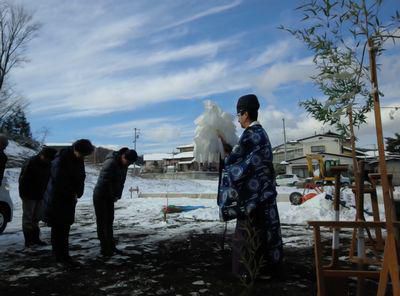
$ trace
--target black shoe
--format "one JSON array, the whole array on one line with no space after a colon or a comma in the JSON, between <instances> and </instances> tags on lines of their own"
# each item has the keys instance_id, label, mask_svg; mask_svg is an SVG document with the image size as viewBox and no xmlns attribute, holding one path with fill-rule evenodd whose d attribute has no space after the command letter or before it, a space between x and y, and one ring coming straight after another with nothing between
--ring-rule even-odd
<instances>
[{"instance_id":1,"label":"black shoe","mask_svg":"<svg viewBox=\"0 0 400 296\"><path fill-rule=\"evenodd\" d=\"M106 250L108 251L104 250L101 250L101 256L105 257L109 257L113 256L114 253L112 251Z\"/></svg>"},{"instance_id":2,"label":"black shoe","mask_svg":"<svg viewBox=\"0 0 400 296\"><path fill-rule=\"evenodd\" d=\"M25 242L25 248L29 248L33 246L35 244L32 242Z\"/></svg>"},{"instance_id":3,"label":"black shoe","mask_svg":"<svg viewBox=\"0 0 400 296\"><path fill-rule=\"evenodd\" d=\"M75 260L70 256L68 256L64 258L64 261L68 267L72 267L72 268L76 267L80 267L82 264L79 262Z\"/></svg>"},{"instance_id":4,"label":"black shoe","mask_svg":"<svg viewBox=\"0 0 400 296\"><path fill-rule=\"evenodd\" d=\"M113 252L116 254L121 255L125 255L125 253L123 251L116 248L114 248Z\"/></svg>"},{"instance_id":5,"label":"black shoe","mask_svg":"<svg viewBox=\"0 0 400 296\"><path fill-rule=\"evenodd\" d=\"M47 246L47 243L39 239L40 240L35 241L35 243L33 244L40 246Z\"/></svg>"}]
</instances>

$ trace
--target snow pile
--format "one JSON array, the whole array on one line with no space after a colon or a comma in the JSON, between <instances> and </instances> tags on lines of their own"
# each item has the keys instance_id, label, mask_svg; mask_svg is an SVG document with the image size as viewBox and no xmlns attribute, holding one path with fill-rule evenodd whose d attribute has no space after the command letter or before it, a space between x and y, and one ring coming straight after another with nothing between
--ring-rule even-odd
<instances>
[{"instance_id":1,"label":"snow pile","mask_svg":"<svg viewBox=\"0 0 400 296\"><path fill-rule=\"evenodd\" d=\"M236 132L236 128L233 122L235 118L230 114L222 111L214 102L208 100L204 102L205 112L195 120L196 127L194 141L195 145L194 154L195 159L199 162L218 162L220 155L224 155L222 144L217 135L221 134L227 143L233 146L237 143L238 139Z\"/></svg>"},{"instance_id":2,"label":"snow pile","mask_svg":"<svg viewBox=\"0 0 400 296\"><path fill-rule=\"evenodd\" d=\"M298 206L291 205L284 211L280 211L280 217L282 223L293 224L304 224L308 221L315 220L321 221L330 220L334 220L334 215L333 202L325 198L326 194L325 192L318 195L302 204ZM356 212L354 208L347 208L341 207L340 212L340 220L347 221L354 221Z\"/></svg>"},{"instance_id":3,"label":"snow pile","mask_svg":"<svg viewBox=\"0 0 400 296\"><path fill-rule=\"evenodd\" d=\"M7 167L19 167L30 157L38 153L35 150L25 147L22 146L16 142L12 140L9 140L9 144L5 150L5 154L6 154L8 158Z\"/></svg>"},{"instance_id":4,"label":"snow pile","mask_svg":"<svg viewBox=\"0 0 400 296\"><path fill-rule=\"evenodd\" d=\"M5 150L6 155L10 157L21 157L26 158L35 155L37 152L34 150L20 145L14 141L13 140L9 140L9 143L6 149Z\"/></svg>"}]
</instances>

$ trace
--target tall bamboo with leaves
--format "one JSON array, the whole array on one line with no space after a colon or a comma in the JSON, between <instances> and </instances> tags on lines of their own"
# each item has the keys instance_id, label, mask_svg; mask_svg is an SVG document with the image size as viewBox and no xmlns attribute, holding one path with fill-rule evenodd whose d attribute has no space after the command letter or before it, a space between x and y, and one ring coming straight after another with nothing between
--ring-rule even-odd
<instances>
[{"instance_id":1,"label":"tall bamboo with leaves","mask_svg":"<svg viewBox=\"0 0 400 296\"><path fill-rule=\"evenodd\" d=\"M380 11L384 2L380 0L362 1L343 0L339 1L321 0L310 0L296 9L303 13L302 22L305 26L300 29L293 29L282 27L307 45L314 54L314 62L318 71L318 75L311 77L326 98L323 102L314 98L305 100L300 103L313 117L320 121L336 126L343 136L350 136L352 144L353 166L354 173L358 172L355 151L355 138L354 127L358 127L366 122L367 113L374 107L383 191L385 202L386 221L392 221L392 210L388 204L388 182L383 147L379 97L380 93L377 85L375 58L382 54L386 40L391 40L395 42L400 36L400 14L396 9L390 18L383 20ZM360 197L362 179L360 174L356 181L357 220L363 219L361 208L362 199ZM390 268L382 268L379 290L379 296L384 292ZM363 281L359 280L358 295L363 295ZM362 242L359 249L359 256L363 257L364 250ZM384 267L389 259L385 245L385 252ZM358 230L359 240L363 235L363 229ZM369 64L366 63L367 49L369 54ZM388 232L392 232L392 225L387 225ZM395 244L392 239L386 243L392 246ZM398 276L398 268L392 272ZM371 91L367 86L369 81L371 85ZM398 279L392 279L397 283ZM395 253L393 259L397 258Z\"/></svg>"},{"instance_id":2,"label":"tall bamboo with leaves","mask_svg":"<svg viewBox=\"0 0 400 296\"><path fill-rule=\"evenodd\" d=\"M314 54L313 60L317 70L317 74L311 78L325 97L324 101L313 98L306 99L300 102L309 114L321 122L336 126L337 130L345 137L350 137L352 145L353 171L357 173L357 164L355 152L355 136L354 127L357 128L366 123L367 115L371 110L374 102L373 93L368 86L370 79L369 67L366 63L366 52L369 38L375 39L375 49L378 56L384 51L384 42L390 39L394 42L400 35L400 15L397 10L389 19L381 20L380 11L383 1L376 0L372 1L363 1L343 0L339 1L321 0L311 0L297 8L303 15L302 22L305 27L298 29L293 29L282 26L280 28L286 30L304 43Z\"/></svg>"},{"instance_id":3,"label":"tall bamboo with leaves","mask_svg":"<svg viewBox=\"0 0 400 296\"><path fill-rule=\"evenodd\" d=\"M313 60L318 74L312 77L313 81L325 97L324 101L313 98L305 99L299 103L316 119L324 123L334 125L343 137L351 137L353 152L353 170L357 171L357 165L355 159L355 135L352 127L359 127L366 122L367 114L373 106L373 97L368 86L369 76L369 67L365 64L366 58L367 40L373 37L376 41L377 56L384 51L384 42L388 39L395 41L396 33L400 36L400 14L396 10L390 19L381 20L380 11L383 1L361 1L343 0L339 1L319 0L310 0L296 9L303 14L302 22L305 27L298 29L293 29L282 26L280 28L286 30L304 43L314 54Z\"/></svg>"}]
</instances>

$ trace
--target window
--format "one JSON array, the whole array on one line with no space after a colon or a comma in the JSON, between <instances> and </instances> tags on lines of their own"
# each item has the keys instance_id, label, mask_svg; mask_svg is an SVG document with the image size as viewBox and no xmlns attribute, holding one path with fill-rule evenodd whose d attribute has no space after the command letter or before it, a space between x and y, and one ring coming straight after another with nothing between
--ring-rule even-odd
<instances>
[{"instance_id":1,"label":"window","mask_svg":"<svg viewBox=\"0 0 400 296\"><path fill-rule=\"evenodd\" d=\"M322 146L311 146L311 152L317 153L320 152L325 152L325 146L321 145Z\"/></svg>"}]
</instances>

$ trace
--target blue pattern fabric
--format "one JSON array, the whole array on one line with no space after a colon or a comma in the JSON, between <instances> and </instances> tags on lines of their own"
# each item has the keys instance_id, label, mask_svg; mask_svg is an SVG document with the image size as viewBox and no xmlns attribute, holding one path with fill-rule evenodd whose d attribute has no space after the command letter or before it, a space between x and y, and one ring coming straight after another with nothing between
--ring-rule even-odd
<instances>
[{"instance_id":1,"label":"blue pattern fabric","mask_svg":"<svg viewBox=\"0 0 400 296\"><path fill-rule=\"evenodd\" d=\"M218 204L220 208L220 216L223 221L226 221L247 216L253 210L260 205L275 200L277 194L275 186L275 179L272 161L272 154L271 145L267 134L260 124L256 124L247 128L239 139L239 143L233 147L232 152L225 159L219 186L218 199Z\"/></svg>"},{"instance_id":2,"label":"blue pattern fabric","mask_svg":"<svg viewBox=\"0 0 400 296\"><path fill-rule=\"evenodd\" d=\"M276 202L275 174L272 162L273 156L270 142L267 134L260 124L255 124L245 129L239 140L238 144L234 146L231 153L225 158L220 178L218 197L218 202L221 220L226 221L237 218L237 223L233 243L233 273L240 275L246 272L241 259L248 243L247 233L245 225L249 225L259 233L262 245L256 252L257 256L262 256L266 262L267 269L281 262L283 257L282 239L278 209Z\"/></svg>"}]
</instances>

